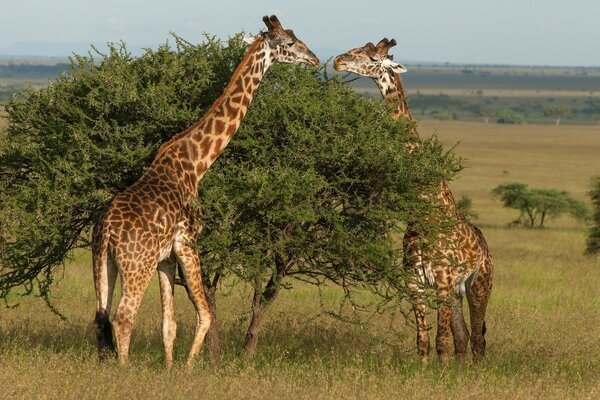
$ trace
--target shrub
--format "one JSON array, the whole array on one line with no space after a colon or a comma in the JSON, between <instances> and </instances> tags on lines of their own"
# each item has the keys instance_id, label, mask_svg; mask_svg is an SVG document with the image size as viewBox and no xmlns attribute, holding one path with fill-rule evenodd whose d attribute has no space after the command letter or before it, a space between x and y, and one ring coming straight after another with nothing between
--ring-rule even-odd
<instances>
[{"instance_id":1,"label":"shrub","mask_svg":"<svg viewBox=\"0 0 600 400\"><path fill-rule=\"evenodd\" d=\"M589 193L593 206L592 224L589 229L586 245L586 254L596 254L600 253L600 175L592 179L592 188Z\"/></svg>"}]
</instances>

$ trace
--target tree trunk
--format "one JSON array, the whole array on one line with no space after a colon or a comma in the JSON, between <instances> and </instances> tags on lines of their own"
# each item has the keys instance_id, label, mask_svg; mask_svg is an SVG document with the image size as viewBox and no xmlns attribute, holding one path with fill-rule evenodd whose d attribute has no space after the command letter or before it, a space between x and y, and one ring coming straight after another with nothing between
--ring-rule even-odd
<instances>
[{"instance_id":1,"label":"tree trunk","mask_svg":"<svg viewBox=\"0 0 600 400\"><path fill-rule=\"evenodd\" d=\"M556 126L559 126L560 124L561 118L560 117L556 119Z\"/></svg>"},{"instance_id":2,"label":"tree trunk","mask_svg":"<svg viewBox=\"0 0 600 400\"><path fill-rule=\"evenodd\" d=\"M217 272L214 277L212 283L209 278L205 279L203 283L206 296L212 318L211 324L207 332L205 340L209 358L212 365L217 367L220 365L221 355L221 351L219 337L219 324L217 316L217 311L216 294L218 281L221 275Z\"/></svg>"},{"instance_id":3,"label":"tree trunk","mask_svg":"<svg viewBox=\"0 0 600 400\"><path fill-rule=\"evenodd\" d=\"M533 212L529 212L526 214L528 214L530 221L530 226L533 227L535 226L535 214Z\"/></svg>"},{"instance_id":4,"label":"tree trunk","mask_svg":"<svg viewBox=\"0 0 600 400\"><path fill-rule=\"evenodd\" d=\"M543 226L546 213L546 211L543 211L541 214L540 226L539 224L540 228L541 227Z\"/></svg>"},{"instance_id":5,"label":"tree trunk","mask_svg":"<svg viewBox=\"0 0 600 400\"><path fill-rule=\"evenodd\" d=\"M246 335L243 347L244 353L246 357L250 357L254 355L258 341L258 338L264 317L266 311L275 300L279 292L281 286L281 282L284 276L284 270L278 268L277 274L271 277L264 290L261 277L256 279L252 306L252 317Z\"/></svg>"}]
</instances>

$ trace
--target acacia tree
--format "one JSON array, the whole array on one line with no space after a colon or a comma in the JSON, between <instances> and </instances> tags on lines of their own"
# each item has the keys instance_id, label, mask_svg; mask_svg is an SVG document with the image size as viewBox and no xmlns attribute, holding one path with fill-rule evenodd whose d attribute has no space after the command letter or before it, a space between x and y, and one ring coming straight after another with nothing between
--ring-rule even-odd
<instances>
[{"instance_id":1,"label":"acacia tree","mask_svg":"<svg viewBox=\"0 0 600 400\"><path fill-rule=\"evenodd\" d=\"M592 188L589 193L593 206L592 224L589 228L585 254L596 254L600 253L600 175L592 179Z\"/></svg>"},{"instance_id":2,"label":"acacia tree","mask_svg":"<svg viewBox=\"0 0 600 400\"><path fill-rule=\"evenodd\" d=\"M436 181L451 179L459 167L451 153L445 153L436 139L424 141L418 154L407 156L405 143L411 139L404 124L391 121L383 103L358 97L338 79L329 79L323 72L299 67L275 66L270 69L236 137L206 175L199 190L205 230L198 243L203 262L203 277L212 312L216 315L216 292L223 277L232 273L254 286L253 317L248 330L247 352L252 353L264 314L279 292L285 277L300 277L318 282L326 279L346 287L363 286L378 292L384 286L402 289L402 278L392 235L406 216L425 212L428 205L418 198L424 187L435 187ZM28 89L6 107L11 123L0 145L0 182L5 189L0 194L0 244L3 248L0 267L0 298L5 298L12 288L21 285L47 299L54 276L74 248L89 248L89 229L116 194L140 177L160 144L199 118L221 92L246 49L239 34L225 43L210 37L201 45L193 45L175 36L176 49L165 45L134 59L123 43L110 45L108 53L73 57L70 71L57 79L44 90ZM218 321L215 317L208 338L212 356L218 358Z\"/></svg>"},{"instance_id":3,"label":"acacia tree","mask_svg":"<svg viewBox=\"0 0 600 400\"><path fill-rule=\"evenodd\" d=\"M568 214L580 221L584 220L587 216L587 209L583 203L570 197L568 192L555 189L528 189L527 185L520 183L501 184L492 190L493 195L500 198L505 207L513 208L520 211L519 221L527 224L532 227L537 223L539 227L542 227L548 217L558 217L564 214Z\"/></svg>"},{"instance_id":4,"label":"acacia tree","mask_svg":"<svg viewBox=\"0 0 600 400\"><path fill-rule=\"evenodd\" d=\"M568 118L571 114L571 107L567 105L563 104L558 104L556 105L547 105L543 107L543 111L544 115L550 117L554 118L556 126L559 126L562 118Z\"/></svg>"},{"instance_id":5,"label":"acacia tree","mask_svg":"<svg viewBox=\"0 0 600 400\"><path fill-rule=\"evenodd\" d=\"M277 297L285 279L291 277L311 278L316 283L322 277L344 286L375 286L383 282L398 280L400 269L397 263L400 255L394 250L392 233L400 229L400 224L410 214L415 215L427 206L418 198L417 189L451 177L458 168L451 154L445 154L437 140L425 141L419 154L411 159L406 150L409 137L406 125L391 120L383 103L359 97L338 79L329 79L320 72L299 67L278 67L269 72L239 133L218 162L219 166L204 183L202 192L207 226L213 226L200 241L200 247L205 246L207 261L218 255L221 263L225 254L231 259L222 265L233 266L237 274L254 285L251 317L244 346L246 355L254 352L264 313ZM211 234L232 233L228 251L214 252ZM220 221L231 221L232 226L222 230ZM218 193L224 189L235 190L231 193ZM218 214L207 207L218 207Z\"/></svg>"}]
</instances>

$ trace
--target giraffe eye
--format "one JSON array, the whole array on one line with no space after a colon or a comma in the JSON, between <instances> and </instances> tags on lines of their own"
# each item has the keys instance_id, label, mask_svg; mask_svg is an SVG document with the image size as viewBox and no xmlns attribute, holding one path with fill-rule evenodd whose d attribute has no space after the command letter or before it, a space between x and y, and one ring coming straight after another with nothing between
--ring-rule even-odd
<instances>
[{"instance_id":1,"label":"giraffe eye","mask_svg":"<svg viewBox=\"0 0 600 400\"><path fill-rule=\"evenodd\" d=\"M372 56L369 56L369 59L374 62L378 61L378 59Z\"/></svg>"}]
</instances>

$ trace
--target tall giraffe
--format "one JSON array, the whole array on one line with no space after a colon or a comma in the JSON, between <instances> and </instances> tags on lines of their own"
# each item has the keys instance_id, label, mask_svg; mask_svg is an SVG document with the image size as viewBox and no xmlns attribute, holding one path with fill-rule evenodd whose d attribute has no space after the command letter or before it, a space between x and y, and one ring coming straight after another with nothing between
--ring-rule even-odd
<instances>
[{"instance_id":1,"label":"tall giraffe","mask_svg":"<svg viewBox=\"0 0 600 400\"><path fill-rule=\"evenodd\" d=\"M195 308L197 316L195 335L187 361L188 367L198 352L212 320L201 282L200 260L194 245L201 230L192 202L198 197L198 185L204 174L227 145L237 130L267 69L275 62L318 65L319 60L291 30L284 30L276 16L264 16L263 20L268 29L254 38L246 55L234 72L223 93L201 119L163 144L149 167L140 179L114 198L108 210L93 229L93 269L97 300L95 321L99 355L102 360L107 350L114 350L112 335L113 328L118 358L121 363L127 362L131 331L143 294L154 271L158 269L163 316L162 329L167 368L171 368L173 345L176 333L173 303L175 268L178 263L181 268L189 297ZM121 278L121 298L112 322L109 321L112 297L117 276Z\"/></svg>"},{"instance_id":2,"label":"tall giraffe","mask_svg":"<svg viewBox=\"0 0 600 400\"><path fill-rule=\"evenodd\" d=\"M441 181L434 197L425 196L433 199L435 208L427 218L433 221L455 221L449 229L440 229L431 241L419 234L414 222L409 222L403 240L405 267L413 280L408 282L413 294L412 304L416 320L418 352L424 363L428 363L430 344L425 318L425 306L422 296L423 284L427 283L435 288L441 302L438 311L436 344L437 352L442 362L447 362L450 343L450 330L453 334L455 353L460 356L466 354L469 336L462 310L462 298L466 294L469 306L471 326L471 347L475 360L484 355L486 344L484 335L486 331L484 316L492 287L493 264L490 252L481 231L461 217L447 182ZM338 71L346 71L373 78L385 100L397 104L391 118L414 121L407 104L400 73L406 72L406 68L393 61L393 57L387 53L396 44L395 40L382 39L377 45L369 43L362 47L353 49L334 58L334 68ZM417 126L413 124L410 133L418 137ZM418 150L418 144L409 146L409 153Z\"/></svg>"}]
</instances>

